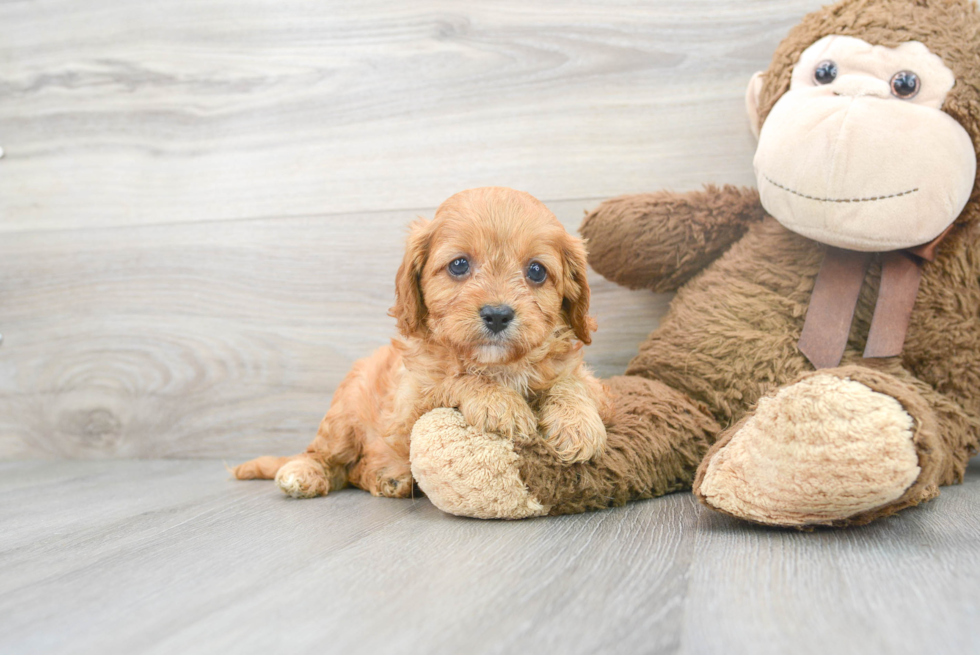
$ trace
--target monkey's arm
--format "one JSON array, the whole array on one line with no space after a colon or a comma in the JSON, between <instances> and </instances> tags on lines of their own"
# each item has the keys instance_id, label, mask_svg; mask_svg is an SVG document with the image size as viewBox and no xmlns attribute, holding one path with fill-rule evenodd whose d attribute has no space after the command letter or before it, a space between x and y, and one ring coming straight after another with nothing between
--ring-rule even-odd
<instances>
[{"instance_id":1,"label":"monkey's arm","mask_svg":"<svg viewBox=\"0 0 980 655\"><path fill-rule=\"evenodd\" d=\"M765 216L756 188L706 185L703 190L684 193L660 192L623 196L609 200L587 215L579 230L587 240L590 265L604 277L629 288L648 288L657 292L673 291L718 257L745 233L750 223L760 220Z\"/></svg>"}]
</instances>

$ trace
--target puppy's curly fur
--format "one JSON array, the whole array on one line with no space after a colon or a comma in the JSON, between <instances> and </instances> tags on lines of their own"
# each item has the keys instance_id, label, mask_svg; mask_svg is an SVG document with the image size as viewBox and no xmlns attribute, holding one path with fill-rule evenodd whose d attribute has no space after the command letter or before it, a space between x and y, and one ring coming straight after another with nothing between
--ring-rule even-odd
<instances>
[{"instance_id":1,"label":"puppy's curly fur","mask_svg":"<svg viewBox=\"0 0 980 655\"><path fill-rule=\"evenodd\" d=\"M312 497L351 484L381 496L404 497L413 489L409 460L409 439L415 420L436 407L457 407L470 425L516 439L543 439L568 463L589 460L603 449L612 408L605 389L582 363L582 345L590 343L595 322L588 314L590 291L586 279L586 253L582 241L570 235L543 203L526 193L496 186L462 191L441 204L432 220L413 223L396 281L396 303L392 309L401 337L355 364L337 390L316 437L305 453L292 457L260 457L233 469L239 479L274 477L282 491L295 497Z\"/></svg>"}]
</instances>

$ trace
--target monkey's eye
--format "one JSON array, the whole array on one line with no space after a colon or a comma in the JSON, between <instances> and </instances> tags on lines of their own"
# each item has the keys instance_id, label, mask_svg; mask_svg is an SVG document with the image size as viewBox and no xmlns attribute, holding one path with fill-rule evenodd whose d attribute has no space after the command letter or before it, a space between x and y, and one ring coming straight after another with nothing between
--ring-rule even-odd
<instances>
[{"instance_id":1,"label":"monkey's eye","mask_svg":"<svg viewBox=\"0 0 980 655\"><path fill-rule=\"evenodd\" d=\"M818 64L814 72L814 80L817 84L824 85L832 83L836 79L838 71L837 65L832 60L825 60Z\"/></svg>"},{"instance_id":2,"label":"monkey's eye","mask_svg":"<svg viewBox=\"0 0 980 655\"><path fill-rule=\"evenodd\" d=\"M891 91L894 96L903 99L909 99L917 94L921 85L918 76L914 73L910 71L900 71L893 76L890 83Z\"/></svg>"},{"instance_id":3,"label":"monkey's eye","mask_svg":"<svg viewBox=\"0 0 980 655\"><path fill-rule=\"evenodd\" d=\"M540 284L544 282L547 276L547 272L543 265L538 262L532 262L527 269L526 275L530 281L536 284Z\"/></svg>"},{"instance_id":4,"label":"monkey's eye","mask_svg":"<svg viewBox=\"0 0 980 655\"><path fill-rule=\"evenodd\" d=\"M463 256L452 261L447 267L448 272L455 277L461 277L467 274L470 268L468 260Z\"/></svg>"}]
</instances>

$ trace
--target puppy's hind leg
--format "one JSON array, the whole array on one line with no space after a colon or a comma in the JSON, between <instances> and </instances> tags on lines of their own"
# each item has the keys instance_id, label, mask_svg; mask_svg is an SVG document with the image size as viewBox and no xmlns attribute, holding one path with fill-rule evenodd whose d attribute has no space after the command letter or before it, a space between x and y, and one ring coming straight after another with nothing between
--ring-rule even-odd
<instances>
[{"instance_id":1,"label":"puppy's hind leg","mask_svg":"<svg viewBox=\"0 0 980 655\"><path fill-rule=\"evenodd\" d=\"M409 437L398 435L386 438L376 434L368 434L365 439L362 456L351 469L350 474L351 483L369 492L373 495L392 498L406 498L412 495L414 484L409 462Z\"/></svg>"},{"instance_id":2,"label":"puppy's hind leg","mask_svg":"<svg viewBox=\"0 0 980 655\"><path fill-rule=\"evenodd\" d=\"M295 459L300 456L288 456L284 457L268 456L261 456L230 469L235 478L240 480L261 479L274 479L279 469L287 463Z\"/></svg>"},{"instance_id":3,"label":"puppy's hind leg","mask_svg":"<svg viewBox=\"0 0 980 655\"><path fill-rule=\"evenodd\" d=\"M262 457L236 467L233 472L238 479L274 479L283 492L295 498L309 498L327 494L350 484L362 486L355 472L364 459L375 460L371 455L365 455L366 434L378 432L390 405L390 398L378 390L391 390L397 381L393 378L399 369L401 360L396 351L389 346L378 350L370 357L355 363L351 371L335 391L330 407L320 424L316 437L303 454L290 457ZM404 455L406 470L408 456L406 447Z\"/></svg>"},{"instance_id":4,"label":"puppy's hind leg","mask_svg":"<svg viewBox=\"0 0 980 655\"><path fill-rule=\"evenodd\" d=\"M331 466L322 461L317 453L305 453L300 455L282 457L264 456L246 462L231 469L232 474L239 480L261 479L266 480L275 480L277 485L283 492L295 498L308 498L325 495L330 491L339 489L347 485L347 471L345 466Z\"/></svg>"},{"instance_id":5,"label":"puppy's hind leg","mask_svg":"<svg viewBox=\"0 0 980 655\"><path fill-rule=\"evenodd\" d=\"M310 498L323 495L344 487L348 482L348 463L357 458L359 449L357 440L350 427L343 422L341 412L332 407L321 423L317 436L304 453L286 457L264 456L243 463L231 470L236 479L274 479L278 487L289 496L296 498Z\"/></svg>"},{"instance_id":6,"label":"puppy's hind leg","mask_svg":"<svg viewBox=\"0 0 980 655\"><path fill-rule=\"evenodd\" d=\"M317 458L304 455L291 460L279 469L275 477L276 485L286 494L294 498L310 498L320 496L344 487L347 483L347 470L345 466L333 466L323 462Z\"/></svg>"},{"instance_id":7,"label":"puppy's hind leg","mask_svg":"<svg viewBox=\"0 0 980 655\"><path fill-rule=\"evenodd\" d=\"M351 426L346 424L340 412L331 407L321 424L317 436L304 454L289 458L275 473L275 481L280 490L294 498L310 498L324 495L345 487L349 480L349 463L356 459L359 450L358 441Z\"/></svg>"}]
</instances>

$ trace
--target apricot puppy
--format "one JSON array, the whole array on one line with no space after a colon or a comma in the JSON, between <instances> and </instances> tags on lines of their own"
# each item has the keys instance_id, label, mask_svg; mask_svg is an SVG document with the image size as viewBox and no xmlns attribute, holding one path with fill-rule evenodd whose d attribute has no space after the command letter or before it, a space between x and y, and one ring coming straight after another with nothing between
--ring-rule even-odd
<instances>
[{"instance_id":1,"label":"apricot puppy","mask_svg":"<svg viewBox=\"0 0 980 655\"><path fill-rule=\"evenodd\" d=\"M595 324L588 314L590 291L586 279L586 253L581 240L569 235L545 205L526 193L498 187L465 190L444 201L431 221L419 220L411 226L406 253L396 278L396 302L391 311L401 336L355 365L337 390L316 437L304 454L292 457L260 457L234 469L237 478L275 478L282 491L295 497L313 497L352 484L376 495L398 497L410 495L413 485L409 461L409 441L413 425L420 416L437 407L457 407L470 425L516 439L545 439L567 463L589 460L604 448L611 407L605 390L582 363L582 345L590 343Z\"/></svg>"}]
</instances>

